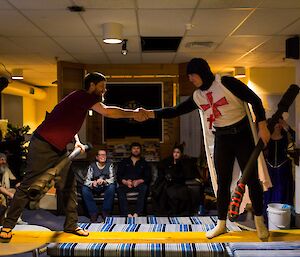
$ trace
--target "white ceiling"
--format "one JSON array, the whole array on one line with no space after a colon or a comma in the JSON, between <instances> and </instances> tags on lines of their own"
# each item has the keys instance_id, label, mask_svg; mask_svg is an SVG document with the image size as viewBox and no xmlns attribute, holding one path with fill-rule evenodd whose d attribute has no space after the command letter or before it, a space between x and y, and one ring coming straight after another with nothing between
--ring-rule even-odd
<instances>
[{"instance_id":1,"label":"white ceiling","mask_svg":"<svg viewBox=\"0 0 300 257\"><path fill-rule=\"evenodd\" d=\"M285 54L285 40L289 37L300 34L300 0L0 0L0 61L10 71L14 68L24 68L24 80L34 84L44 86L50 86L52 82L56 80L56 60L94 64L179 63L188 61L194 57L203 57L209 61L214 71L218 72L227 71L236 66L256 67L267 66L292 66L295 61L288 59L284 60ZM179 36L184 37L176 53L141 53L140 36ZM102 42L102 23L117 22L123 24L123 38L128 40L128 55L124 56L120 53L121 45L107 45ZM212 47L191 49L186 47L186 43L194 41L213 41ZM72 5L83 6L86 11L82 13L72 13L66 8ZM192 28L188 30L186 24L192 24ZM0 73L4 74L4 67L1 66Z\"/></svg>"}]
</instances>

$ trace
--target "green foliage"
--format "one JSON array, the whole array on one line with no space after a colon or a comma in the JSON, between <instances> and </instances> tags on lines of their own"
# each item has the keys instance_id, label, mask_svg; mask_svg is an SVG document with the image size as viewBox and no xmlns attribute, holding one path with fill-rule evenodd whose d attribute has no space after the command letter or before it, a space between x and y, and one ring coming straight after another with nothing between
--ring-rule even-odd
<instances>
[{"instance_id":1,"label":"green foliage","mask_svg":"<svg viewBox=\"0 0 300 257\"><path fill-rule=\"evenodd\" d=\"M28 147L26 145L27 142L25 138L25 135L27 135L30 129L29 125L20 127L12 125L13 124L8 123L7 128L7 132L5 136L5 141L12 143L15 147L16 148L14 152L14 154L19 155L24 161L26 158L27 153L27 149Z\"/></svg>"},{"instance_id":2,"label":"green foliage","mask_svg":"<svg viewBox=\"0 0 300 257\"><path fill-rule=\"evenodd\" d=\"M30 128L31 127L27 126L29 125L20 127L12 125L13 124L8 123L7 128L7 132L5 138L6 139L13 139L22 138L24 140L26 134L29 132Z\"/></svg>"},{"instance_id":3,"label":"green foliage","mask_svg":"<svg viewBox=\"0 0 300 257\"><path fill-rule=\"evenodd\" d=\"M24 175L26 158L28 150L27 140L26 136L30 129L29 125L20 127L11 124L7 124L7 132L4 139L1 143L1 152L3 152L7 155L9 167L17 177L21 177Z\"/></svg>"}]
</instances>

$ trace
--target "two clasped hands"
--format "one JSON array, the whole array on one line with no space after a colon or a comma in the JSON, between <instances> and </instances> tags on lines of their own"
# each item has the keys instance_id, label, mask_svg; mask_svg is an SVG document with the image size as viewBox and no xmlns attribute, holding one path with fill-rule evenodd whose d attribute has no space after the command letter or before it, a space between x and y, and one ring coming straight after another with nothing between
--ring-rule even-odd
<instances>
[{"instance_id":1,"label":"two clasped hands","mask_svg":"<svg viewBox=\"0 0 300 257\"><path fill-rule=\"evenodd\" d=\"M134 120L140 122L142 122L155 117L154 115L154 111L152 110L147 110L141 107L134 110Z\"/></svg>"}]
</instances>

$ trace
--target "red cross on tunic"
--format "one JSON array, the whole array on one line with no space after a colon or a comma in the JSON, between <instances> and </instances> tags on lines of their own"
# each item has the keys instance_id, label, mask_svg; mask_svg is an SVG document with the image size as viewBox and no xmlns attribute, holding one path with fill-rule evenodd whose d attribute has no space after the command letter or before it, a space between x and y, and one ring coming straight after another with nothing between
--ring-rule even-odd
<instances>
[{"instance_id":1,"label":"red cross on tunic","mask_svg":"<svg viewBox=\"0 0 300 257\"><path fill-rule=\"evenodd\" d=\"M207 120L209 123L209 129L212 129L212 125L215 120L215 118L213 114L210 114L209 118L207 118Z\"/></svg>"},{"instance_id":2,"label":"red cross on tunic","mask_svg":"<svg viewBox=\"0 0 300 257\"><path fill-rule=\"evenodd\" d=\"M203 109L203 111L209 110L208 109L212 108L212 113L207 120L208 121L210 122L209 127L210 130L212 128L212 124L215 120L217 118L223 115L221 113L218 109L219 106L222 106L228 104L227 98L223 97L214 103L213 100L212 92L208 92L206 95L208 100L208 104L204 104L199 106Z\"/></svg>"}]
</instances>

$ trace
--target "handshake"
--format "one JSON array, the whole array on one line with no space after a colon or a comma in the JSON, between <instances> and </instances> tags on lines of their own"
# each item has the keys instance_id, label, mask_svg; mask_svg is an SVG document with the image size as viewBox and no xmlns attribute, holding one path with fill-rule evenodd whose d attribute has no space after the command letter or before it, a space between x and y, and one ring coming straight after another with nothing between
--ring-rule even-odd
<instances>
[{"instance_id":1,"label":"handshake","mask_svg":"<svg viewBox=\"0 0 300 257\"><path fill-rule=\"evenodd\" d=\"M135 113L133 115L135 116L133 117L135 121L142 122L147 120L151 118L155 118L154 113L154 111L152 110L147 110L143 108L139 107L141 108L138 108L132 111Z\"/></svg>"}]
</instances>

